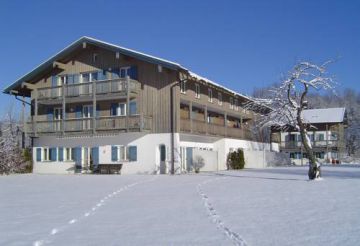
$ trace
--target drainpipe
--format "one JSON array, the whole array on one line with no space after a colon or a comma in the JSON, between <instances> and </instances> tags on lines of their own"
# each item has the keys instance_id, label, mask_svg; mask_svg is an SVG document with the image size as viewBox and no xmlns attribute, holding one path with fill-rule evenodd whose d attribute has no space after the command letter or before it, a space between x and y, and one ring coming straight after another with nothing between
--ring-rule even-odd
<instances>
[{"instance_id":1,"label":"drainpipe","mask_svg":"<svg viewBox=\"0 0 360 246\"><path fill-rule=\"evenodd\" d=\"M182 80L181 80L179 72L178 73L178 80L175 84L171 86L170 91L170 113L171 117L170 121L171 137L171 175L174 175L175 173L175 165L174 167L175 159L175 155L174 151L175 143L175 123L176 121L174 119L174 104L175 106L174 99L175 99L174 94L174 90L182 81L186 81L186 79Z\"/></svg>"}]
</instances>

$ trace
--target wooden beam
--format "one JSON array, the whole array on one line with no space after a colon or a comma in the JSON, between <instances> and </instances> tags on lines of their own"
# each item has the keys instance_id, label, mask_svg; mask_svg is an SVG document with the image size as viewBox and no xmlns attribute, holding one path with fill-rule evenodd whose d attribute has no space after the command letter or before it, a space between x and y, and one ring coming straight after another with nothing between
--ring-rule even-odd
<instances>
[{"instance_id":1,"label":"wooden beam","mask_svg":"<svg viewBox=\"0 0 360 246\"><path fill-rule=\"evenodd\" d=\"M66 68L66 64L56 61L53 62L53 66L55 69L55 67L65 70Z\"/></svg>"},{"instance_id":2,"label":"wooden beam","mask_svg":"<svg viewBox=\"0 0 360 246\"><path fill-rule=\"evenodd\" d=\"M22 82L21 86L22 88L27 87L29 89L35 89L35 85L33 84L28 83L26 82Z\"/></svg>"}]
</instances>

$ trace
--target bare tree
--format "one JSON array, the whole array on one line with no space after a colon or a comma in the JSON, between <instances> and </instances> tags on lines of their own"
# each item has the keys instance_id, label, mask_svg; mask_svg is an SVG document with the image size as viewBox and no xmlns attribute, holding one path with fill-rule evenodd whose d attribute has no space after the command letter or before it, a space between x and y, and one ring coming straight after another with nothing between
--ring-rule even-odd
<instances>
[{"instance_id":1,"label":"bare tree","mask_svg":"<svg viewBox=\"0 0 360 246\"><path fill-rule=\"evenodd\" d=\"M265 126L272 127L278 127L282 129L294 129L300 132L302 143L309 159L309 171L308 173L309 179L319 178L321 175L320 165L315 158L310 140L307 134L307 130L310 125L303 119L302 114L303 110L307 108L307 102L306 97L310 90L314 90L318 91L323 90L334 90L335 83L332 77L328 77L326 73L326 69L329 62L319 65L308 62L298 62L281 82L279 86L270 90L271 96L265 99L255 98L253 102L248 103L247 107L254 108L257 110L266 109L270 108L270 112L264 114L258 123L263 127Z\"/></svg>"},{"instance_id":2,"label":"bare tree","mask_svg":"<svg viewBox=\"0 0 360 246\"><path fill-rule=\"evenodd\" d=\"M24 160L21 149L19 143L18 138L20 130L20 125L16 121L14 117L12 111L13 113L12 107L10 107L8 112L5 117L1 122L0 147L0 174L8 174L18 172L24 169L25 160Z\"/></svg>"}]
</instances>

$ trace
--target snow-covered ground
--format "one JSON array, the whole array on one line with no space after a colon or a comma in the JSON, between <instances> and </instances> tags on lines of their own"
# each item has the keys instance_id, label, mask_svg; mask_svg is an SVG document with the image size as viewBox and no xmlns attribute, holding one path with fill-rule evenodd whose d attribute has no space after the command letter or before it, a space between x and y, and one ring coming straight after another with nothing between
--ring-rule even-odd
<instances>
[{"instance_id":1,"label":"snow-covered ground","mask_svg":"<svg viewBox=\"0 0 360 246\"><path fill-rule=\"evenodd\" d=\"M306 177L307 167L290 167L213 173L202 173L198 175L165 176L151 176L51 175L20 175L0 177L0 245L358 245L360 241L360 167L323 167L323 181L308 181Z\"/></svg>"}]
</instances>

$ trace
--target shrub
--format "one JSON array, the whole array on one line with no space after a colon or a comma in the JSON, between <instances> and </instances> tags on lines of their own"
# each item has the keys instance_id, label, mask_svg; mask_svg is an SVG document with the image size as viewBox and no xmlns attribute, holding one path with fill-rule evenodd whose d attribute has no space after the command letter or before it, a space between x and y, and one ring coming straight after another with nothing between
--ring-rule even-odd
<instances>
[{"instance_id":1,"label":"shrub","mask_svg":"<svg viewBox=\"0 0 360 246\"><path fill-rule=\"evenodd\" d=\"M204 162L204 158L200 156L196 156L193 165L195 172L195 173L199 173L201 168L204 167L205 163Z\"/></svg>"},{"instance_id":2,"label":"shrub","mask_svg":"<svg viewBox=\"0 0 360 246\"><path fill-rule=\"evenodd\" d=\"M26 163L24 170L24 172L29 173L31 173L33 171L32 154L30 149L28 148L27 148L23 150L23 158Z\"/></svg>"},{"instance_id":3,"label":"shrub","mask_svg":"<svg viewBox=\"0 0 360 246\"><path fill-rule=\"evenodd\" d=\"M228 169L243 169L245 165L244 153L242 149L239 149L236 151L228 153L227 160L227 165Z\"/></svg>"}]
</instances>

